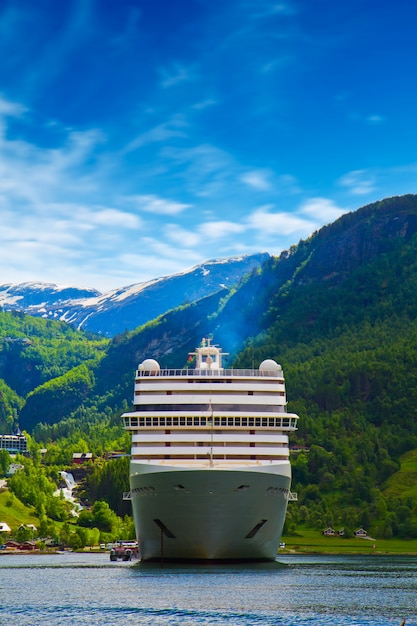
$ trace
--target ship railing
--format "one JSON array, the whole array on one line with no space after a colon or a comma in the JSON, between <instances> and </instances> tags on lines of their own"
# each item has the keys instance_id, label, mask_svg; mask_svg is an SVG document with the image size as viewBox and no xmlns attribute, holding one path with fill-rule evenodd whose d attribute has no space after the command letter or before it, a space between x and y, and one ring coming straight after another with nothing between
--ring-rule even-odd
<instances>
[{"instance_id":1,"label":"ship railing","mask_svg":"<svg viewBox=\"0 0 417 626\"><path fill-rule=\"evenodd\" d=\"M132 499L131 495L131 491L127 491L129 492L123 492L123 500L126 501L130 501Z\"/></svg>"},{"instance_id":2,"label":"ship railing","mask_svg":"<svg viewBox=\"0 0 417 626\"><path fill-rule=\"evenodd\" d=\"M260 428L267 428L278 429L286 431L293 431L297 429L297 424L298 416L294 414L290 414L286 413L285 416L276 417L266 416L259 417L249 416L214 416L208 410L206 415L195 416L187 415L158 415L146 416L142 415L137 412L127 413L123 415L124 424L125 428L130 429L164 428L168 427L184 429L184 427L205 429L210 428L231 428L235 429Z\"/></svg>"},{"instance_id":3,"label":"ship railing","mask_svg":"<svg viewBox=\"0 0 417 626\"><path fill-rule=\"evenodd\" d=\"M221 378L230 377L264 377L283 378L283 374L282 370L265 371L254 369L197 369L185 368L183 369L164 369L152 371L144 370L138 370L136 374L140 377L156 376L163 377L211 377L209 378L217 377Z\"/></svg>"},{"instance_id":4,"label":"ship railing","mask_svg":"<svg viewBox=\"0 0 417 626\"><path fill-rule=\"evenodd\" d=\"M288 501L297 501L298 499L298 494L295 492L293 492L289 491L288 496Z\"/></svg>"}]
</instances>

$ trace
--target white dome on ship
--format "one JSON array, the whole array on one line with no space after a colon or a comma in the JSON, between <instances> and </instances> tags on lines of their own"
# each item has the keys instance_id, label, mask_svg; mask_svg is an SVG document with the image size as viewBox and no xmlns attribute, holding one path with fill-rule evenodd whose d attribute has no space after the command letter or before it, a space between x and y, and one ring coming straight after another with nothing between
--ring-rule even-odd
<instances>
[{"instance_id":1,"label":"white dome on ship","mask_svg":"<svg viewBox=\"0 0 417 626\"><path fill-rule=\"evenodd\" d=\"M272 359L266 359L260 364L259 369L261 371L277 371L281 370L281 366Z\"/></svg>"},{"instance_id":2,"label":"white dome on ship","mask_svg":"<svg viewBox=\"0 0 417 626\"><path fill-rule=\"evenodd\" d=\"M156 360L152 359L146 359L139 365L139 369L147 371L158 371L160 370L160 366L158 362Z\"/></svg>"}]
</instances>

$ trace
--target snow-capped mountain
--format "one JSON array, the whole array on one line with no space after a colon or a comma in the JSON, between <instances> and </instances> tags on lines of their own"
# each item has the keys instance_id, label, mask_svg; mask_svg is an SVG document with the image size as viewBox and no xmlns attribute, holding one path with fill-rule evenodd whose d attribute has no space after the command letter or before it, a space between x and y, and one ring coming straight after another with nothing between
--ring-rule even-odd
<instances>
[{"instance_id":1,"label":"snow-capped mountain","mask_svg":"<svg viewBox=\"0 0 417 626\"><path fill-rule=\"evenodd\" d=\"M252 255L210 260L184 272L124 287L103 294L96 290L73 287L63 287L53 284L34 282L0 285L0 306L4 312L14 310L34 316L63 321L82 329L111 336L133 329L169 310L186 303L195 301L238 283L243 276L259 266L270 257L267 252Z\"/></svg>"}]
</instances>

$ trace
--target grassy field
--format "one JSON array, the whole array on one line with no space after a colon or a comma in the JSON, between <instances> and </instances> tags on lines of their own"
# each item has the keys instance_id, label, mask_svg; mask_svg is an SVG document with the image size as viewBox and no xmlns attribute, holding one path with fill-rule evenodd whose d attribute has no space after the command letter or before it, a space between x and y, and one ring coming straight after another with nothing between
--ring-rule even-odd
<instances>
[{"instance_id":1,"label":"grassy field","mask_svg":"<svg viewBox=\"0 0 417 626\"><path fill-rule=\"evenodd\" d=\"M417 539L410 540L390 539L372 539L342 538L337 536L333 537L326 537L322 535L320 531L303 529L297 532L297 536L283 536L281 541L285 543L285 549L280 549L280 553L343 554L408 554L417 555Z\"/></svg>"},{"instance_id":2,"label":"grassy field","mask_svg":"<svg viewBox=\"0 0 417 626\"><path fill-rule=\"evenodd\" d=\"M415 501L417 497L417 450L412 450L403 455L400 460L401 466L399 471L389 478L384 488L384 495L389 496L400 497L404 500L410 498Z\"/></svg>"},{"instance_id":3,"label":"grassy field","mask_svg":"<svg viewBox=\"0 0 417 626\"><path fill-rule=\"evenodd\" d=\"M34 524L35 526L39 526L39 521L33 508L32 507L28 507L23 504L7 490L0 490L0 522L6 522L13 531L17 529L21 524L28 523Z\"/></svg>"}]
</instances>

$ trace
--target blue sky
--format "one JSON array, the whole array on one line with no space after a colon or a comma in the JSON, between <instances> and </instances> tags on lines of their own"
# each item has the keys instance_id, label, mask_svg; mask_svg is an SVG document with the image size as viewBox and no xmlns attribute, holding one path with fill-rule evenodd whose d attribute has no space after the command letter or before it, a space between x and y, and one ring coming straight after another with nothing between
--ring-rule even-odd
<instances>
[{"instance_id":1,"label":"blue sky","mask_svg":"<svg viewBox=\"0 0 417 626\"><path fill-rule=\"evenodd\" d=\"M411 1L339 0L1 0L0 9L0 252L2 283L36 281L94 287L104 291L181 271L208 259L265 251L275 255L344 213L384 197L417 192L417 84L415 78L417 63L417 5Z\"/></svg>"}]
</instances>

